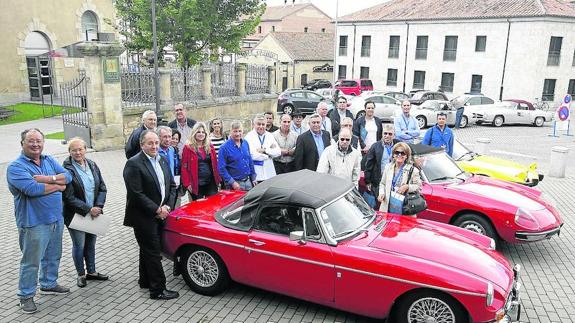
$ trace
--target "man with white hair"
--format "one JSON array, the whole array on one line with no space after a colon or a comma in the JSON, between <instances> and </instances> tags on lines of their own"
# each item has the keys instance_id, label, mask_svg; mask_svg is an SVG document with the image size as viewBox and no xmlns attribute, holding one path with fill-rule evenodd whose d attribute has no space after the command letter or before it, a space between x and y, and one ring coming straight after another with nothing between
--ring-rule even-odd
<instances>
[{"instance_id":1,"label":"man with white hair","mask_svg":"<svg viewBox=\"0 0 575 323\"><path fill-rule=\"evenodd\" d=\"M139 127L133 130L126 144L125 149L125 153L127 160L134 156L141 151L140 142L140 134L145 130L150 130L155 131L157 124L157 118L156 113L152 110L148 110L143 113L142 118L142 126Z\"/></svg>"},{"instance_id":2,"label":"man with white hair","mask_svg":"<svg viewBox=\"0 0 575 323\"><path fill-rule=\"evenodd\" d=\"M256 180L259 182L266 180L276 175L273 158L281 156L281 150L274 137L270 132L266 131L266 116L259 114L253 118L253 130L246 134L245 139L249 145L251 157L252 157L256 174Z\"/></svg>"},{"instance_id":3,"label":"man with white hair","mask_svg":"<svg viewBox=\"0 0 575 323\"><path fill-rule=\"evenodd\" d=\"M316 113L321 117L321 130L327 131L329 134L331 138L332 135L332 126L331 121L329 117L327 117L329 108L326 102L324 101L320 101L322 102L319 102L316 109Z\"/></svg>"},{"instance_id":4,"label":"man with white hair","mask_svg":"<svg viewBox=\"0 0 575 323\"><path fill-rule=\"evenodd\" d=\"M361 153L352 147L351 144L352 134L350 129L342 128L338 135L338 140L337 144L326 147L321 156L317 168L317 172L329 174L351 181L357 188L359 183L360 171Z\"/></svg>"}]
</instances>

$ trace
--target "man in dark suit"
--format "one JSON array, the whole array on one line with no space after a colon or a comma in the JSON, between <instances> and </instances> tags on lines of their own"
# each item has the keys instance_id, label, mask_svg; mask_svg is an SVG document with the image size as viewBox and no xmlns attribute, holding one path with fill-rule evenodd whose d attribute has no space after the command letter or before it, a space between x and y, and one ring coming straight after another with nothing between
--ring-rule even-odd
<instances>
[{"instance_id":1,"label":"man in dark suit","mask_svg":"<svg viewBox=\"0 0 575 323\"><path fill-rule=\"evenodd\" d=\"M347 99L343 96L338 98L336 102L337 104L337 109L331 109L328 115L331 121L332 132L332 136L337 136L341 128L341 123L343 119L347 117L353 119L353 115L348 109Z\"/></svg>"},{"instance_id":2,"label":"man in dark suit","mask_svg":"<svg viewBox=\"0 0 575 323\"><path fill-rule=\"evenodd\" d=\"M383 128L383 139L373 144L367 153L365 167L364 176L365 182L369 191L373 192L376 199L379 195L379 186L385 165L392 161L392 149L395 144L399 142L399 140L395 139L395 129L391 124L386 124Z\"/></svg>"},{"instance_id":3,"label":"man in dark suit","mask_svg":"<svg viewBox=\"0 0 575 323\"><path fill-rule=\"evenodd\" d=\"M310 130L309 130L298 136L294 156L294 166L295 170L308 169L314 171L316 171L319 159L324 149L330 145L331 142L330 133L321 129L321 123L322 117L316 113L310 116L309 121Z\"/></svg>"},{"instance_id":4,"label":"man in dark suit","mask_svg":"<svg viewBox=\"0 0 575 323\"><path fill-rule=\"evenodd\" d=\"M139 287L149 289L151 299L173 299L180 296L177 292L166 290L166 280L161 261L161 233L162 223L174 206L176 197L176 186L167 161L164 157L159 155L159 137L154 131L144 130L140 137L141 152L128 160L123 171L123 175L127 191L127 198L124 225L133 227L135 236L140 248L139 257Z\"/></svg>"},{"instance_id":5,"label":"man in dark suit","mask_svg":"<svg viewBox=\"0 0 575 323\"><path fill-rule=\"evenodd\" d=\"M186 116L186 109L182 103L176 103L174 106L174 111L175 119L167 124L172 129L178 130L181 134L180 141L177 146L181 158L183 147L191 135L191 131L194 126L196 121Z\"/></svg>"},{"instance_id":6,"label":"man in dark suit","mask_svg":"<svg viewBox=\"0 0 575 323\"><path fill-rule=\"evenodd\" d=\"M127 141L125 147L125 153L127 160L134 156L141 151L140 143L139 141L141 133L146 130L151 130L155 131L157 124L157 118L156 113L152 110L148 110L143 113L142 118L142 125L134 129Z\"/></svg>"}]
</instances>

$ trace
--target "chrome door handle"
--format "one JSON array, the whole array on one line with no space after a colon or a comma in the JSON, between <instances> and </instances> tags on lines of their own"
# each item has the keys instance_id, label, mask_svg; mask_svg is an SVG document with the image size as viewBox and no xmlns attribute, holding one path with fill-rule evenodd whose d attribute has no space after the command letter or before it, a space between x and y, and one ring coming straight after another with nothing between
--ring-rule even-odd
<instances>
[{"instance_id":1,"label":"chrome door handle","mask_svg":"<svg viewBox=\"0 0 575 323\"><path fill-rule=\"evenodd\" d=\"M265 245L265 242L260 241L252 239L249 239L249 242L258 246L262 246Z\"/></svg>"}]
</instances>

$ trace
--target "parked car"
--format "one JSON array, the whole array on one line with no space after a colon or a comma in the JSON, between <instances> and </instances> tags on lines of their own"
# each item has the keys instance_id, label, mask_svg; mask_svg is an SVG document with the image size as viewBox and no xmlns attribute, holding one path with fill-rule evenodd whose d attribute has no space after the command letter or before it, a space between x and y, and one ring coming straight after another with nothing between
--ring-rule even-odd
<instances>
[{"instance_id":1,"label":"parked car","mask_svg":"<svg viewBox=\"0 0 575 323\"><path fill-rule=\"evenodd\" d=\"M407 94L402 92L386 92L383 94L394 98L401 101L410 99L410 95Z\"/></svg>"},{"instance_id":2,"label":"parked car","mask_svg":"<svg viewBox=\"0 0 575 323\"><path fill-rule=\"evenodd\" d=\"M456 139L454 139L453 158L461 169L467 172L499 179L529 186L535 186L544 179L544 175L537 172L537 164L533 163L528 166L509 160L487 155L481 155L471 150Z\"/></svg>"},{"instance_id":3,"label":"parked car","mask_svg":"<svg viewBox=\"0 0 575 323\"><path fill-rule=\"evenodd\" d=\"M434 91L428 91L424 90L422 91L418 91L413 94L409 100L412 105L419 105L428 100L439 100L448 101L448 100L447 96L443 93Z\"/></svg>"},{"instance_id":4,"label":"parked car","mask_svg":"<svg viewBox=\"0 0 575 323\"><path fill-rule=\"evenodd\" d=\"M342 96L346 98L348 101L355 97L354 96L346 95L342 93L338 90L333 88L325 88L323 89L318 89L314 91L326 99L330 100L334 100L334 95L337 90L339 92L338 95L338 96Z\"/></svg>"},{"instance_id":5,"label":"parked car","mask_svg":"<svg viewBox=\"0 0 575 323\"><path fill-rule=\"evenodd\" d=\"M360 95L364 91L373 91L373 86L372 81L368 79L364 79L350 80L346 79L344 80L340 80L336 82L334 88L338 89L344 93L349 95L356 96Z\"/></svg>"},{"instance_id":6,"label":"parked car","mask_svg":"<svg viewBox=\"0 0 575 323\"><path fill-rule=\"evenodd\" d=\"M356 97L349 101L350 105L349 110L354 116L356 119L364 115L365 115L365 110L364 105L366 101L373 101L375 104L375 108L374 115L382 120L388 122L393 120L395 114L401 111L401 102L394 98L382 95L372 95L370 96L362 96Z\"/></svg>"},{"instance_id":7,"label":"parked car","mask_svg":"<svg viewBox=\"0 0 575 323\"><path fill-rule=\"evenodd\" d=\"M296 107L300 111L305 114L310 114L314 112L319 102L326 100L325 98L318 94L312 91L297 89L293 90L287 90L281 93L278 98L277 107L277 112L291 114ZM327 102L331 102L331 100L327 100Z\"/></svg>"},{"instance_id":8,"label":"parked car","mask_svg":"<svg viewBox=\"0 0 575 323\"><path fill-rule=\"evenodd\" d=\"M547 239L559 234L563 222L549 195L530 187L483 176L466 173L440 148L419 144L411 145L415 160L421 169L423 185L421 191L428 205L428 209L417 214L418 218L431 220L446 223L486 235L496 240L501 240L511 243L518 243L536 241Z\"/></svg>"},{"instance_id":9,"label":"parked car","mask_svg":"<svg viewBox=\"0 0 575 323\"><path fill-rule=\"evenodd\" d=\"M414 106L411 108L410 115L414 116L418 123L420 129L436 124L437 116L438 112L443 112L447 114L447 125L451 126L455 126L455 120L456 110L452 104L448 101L436 100L427 100L418 106Z\"/></svg>"},{"instance_id":10,"label":"parked car","mask_svg":"<svg viewBox=\"0 0 575 323\"><path fill-rule=\"evenodd\" d=\"M491 105L495 103L495 101L488 97L481 94L466 94L457 97L451 100L451 102L454 106L456 110L461 107L465 107L464 114L461 119L460 123L460 127L464 128L468 125L470 121L477 122L472 116L473 112L477 110L475 107L480 105L483 109L485 105Z\"/></svg>"},{"instance_id":11,"label":"parked car","mask_svg":"<svg viewBox=\"0 0 575 323\"><path fill-rule=\"evenodd\" d=\"M336 177L307 170L275 176L247 192L225 190L204 200L192 202L172 212L166 220L163 232L163 250L166 256L174 261L175 275L181 274L191 289L203 295L215 295L225 290L231 280L342 310L376 318L389 317L389 322L501 322L519 319L520 312L518 279L520 266L512 268L507 260L494 249L493 240L466 230L420 219L375 212L364 201L351 182Z\"/></svg>"},{"instance_id":12,"label":"parked car","mask_svg":"<svg viewBox=\"0 0 575 323\"><path fill-rule=\"evenodd\" d=\"M313 79L302 87L304 89L314 91L318 89L329 88L333 87L330 81L325 79Z\"/></svg>"},{"instance_id":13,"label":"parked car","mask_svg":"<svg viewBox=\"0 0 575 323\"><path fill-rule=\"evenodd\" d=\"M492 105L492 108L485 108L475 112L476 123L490 123L497 127L499 127L505 124L524 124L533 125L537 127L543 126L544 122L552 121L553 117L553 112L536 109L529 101L513 99L511 100L505 100L500 103Z\"/></svg>"}]
</instances>

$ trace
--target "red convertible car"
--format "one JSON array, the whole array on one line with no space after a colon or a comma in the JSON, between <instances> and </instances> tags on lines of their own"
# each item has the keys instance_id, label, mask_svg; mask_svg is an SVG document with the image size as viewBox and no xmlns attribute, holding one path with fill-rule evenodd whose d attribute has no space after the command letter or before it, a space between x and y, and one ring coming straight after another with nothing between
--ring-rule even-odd
<instances>
[{"instance_id":1,"label":"red convertible car","mask_svg":"<svg viewBox=\"0 0 575 323\"><path fill-rule=\"evenodd\" d=\"M548 239L555 235L559 235L563 222L559 214L553 205L553 199L540 191L522 185L464 172L459 167L442 149L420 144L411 145L414 157L422 171L422 178L423 182L422 193L428 205L428 209L416 215L420 218L451 224L486 235L496 240L500 239L512 243L528 242Z\"/></svg>"},{"instance_id":2,"label":"red convertible car","mask_svg":"<svg viewBox=\"0 0 575 323\"><path fill-rule=\"evenodd\" d=\"M224 290L230 280L366 316L378 318L390 317L390 322L506 322L518 320L520 313L518 273L519 265L512 268L507 260L495 250L493 239L466 230L440 223L376 212L368 206L350 182L325 174L304 170L294 173L279 175L260 184L249 192L223 191L202 201L192 202L172 212L166 220L163 239L164 253L175 262L176 274L181 274L193 291L206 295L214 295Z\"/></svg>"}]
</instances>

